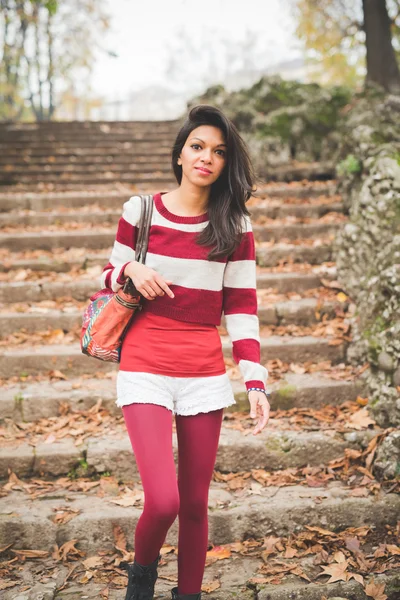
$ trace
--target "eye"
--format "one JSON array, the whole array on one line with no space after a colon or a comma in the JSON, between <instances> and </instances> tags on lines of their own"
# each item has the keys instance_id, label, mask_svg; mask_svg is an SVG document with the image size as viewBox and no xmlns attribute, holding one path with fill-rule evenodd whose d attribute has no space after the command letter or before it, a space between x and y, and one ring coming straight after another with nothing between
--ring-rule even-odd
<instances>
[{"instance_id":1,"label":"eye","mask_svg":"<svg viewBox=\"0 0 400 600\"><path fill-rule=\"evenodd\" d=\"M201 146L198 144L193 144L192 143L191 148L194 148L196 146L200 148Z\"/></svg>"},{"instance_id":2,"label":"eye","mask_svg":"<svg viewBox=\"0 0 400 600\"><path fill-rule=\"evenodd\" d=\"M217 152L221 152L222 153L221 156L225 156L225 154L226 154L224 150L217 150Z\"/></svg>"}]
</instances>

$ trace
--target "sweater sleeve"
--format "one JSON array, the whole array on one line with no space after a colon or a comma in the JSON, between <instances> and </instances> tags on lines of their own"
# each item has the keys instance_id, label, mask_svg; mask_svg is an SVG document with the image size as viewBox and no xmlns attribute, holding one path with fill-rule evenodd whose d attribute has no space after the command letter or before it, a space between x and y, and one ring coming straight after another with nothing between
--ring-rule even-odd
<instances>
[{"instance_id":1,"label":"sweater sleeve","mask_svg":"<svg viewBox=\"0 0 400 600\"><path fill-rule=\"evenodd\" d=\"M241 243L229 259L225 268L223 284L223 311L225 316L226 328L232 343L234 362L238 364L247 389L251 387L257 387L265 389L268 376L268 370L260 364L261 355L257 298L256 289L256 254L254 237L250 218L246 215L244 219L246 228Z\"/></svg>"},{"instance_id":2,"label":"sweater sleeve","mask_svg":"<svg viewBox=\"0 0 400 600\"><path fill-rule=\"evenodd\" d=\"M124 273L125 266L130 262L135 260L135 250L138 231L138 226L141 210L141 201L140 196L132 196L123 206L123 213L119 220L115 240L108 264L103 269L100 280L100 284L102 288L111 288L115 293L123 286L126 280Z\"/></svg>"}]
</instances>

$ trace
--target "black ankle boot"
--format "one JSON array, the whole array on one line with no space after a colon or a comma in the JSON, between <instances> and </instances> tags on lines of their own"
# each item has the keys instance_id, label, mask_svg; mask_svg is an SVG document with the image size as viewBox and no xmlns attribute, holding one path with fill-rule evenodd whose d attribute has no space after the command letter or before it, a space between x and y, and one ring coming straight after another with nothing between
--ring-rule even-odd
<instances>
[{"instance_id":1,"label":"black ankle boot","mask_svg":"<svg viewBox=\"0 0 400 600\"><path fill-rule=\"evenodd\" d=\"M155 561L149 565L143 566L136 562L136 560L132 563L123 562L119 565L128 571L128 585L125 600L153 600L154 596L154 587L158 576L157 567L161 556L159 555Z\"/></svg>"},{"instance_id":2,"label":"black ankle boot","mask_svg":"<svg viewBox=\"0 0 400 600\"><path fill-rule=\"evenodd\" d=\"M201 592L193 594L184 595L178 594L178 588L176 587L172 589L172 600L201 600Z\"/></svg>"}]
</instances>

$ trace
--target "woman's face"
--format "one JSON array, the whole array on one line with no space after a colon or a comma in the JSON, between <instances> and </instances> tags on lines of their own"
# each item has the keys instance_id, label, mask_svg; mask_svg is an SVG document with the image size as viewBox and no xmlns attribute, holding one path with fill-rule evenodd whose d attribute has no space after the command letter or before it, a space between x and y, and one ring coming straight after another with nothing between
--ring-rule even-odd
<instances>
[{"instance_id":1,"label":"woman's face","mask_svg":"<svg viewBox=\"0 0 400 600\"><path fill-rule=\"evenodd\" d=\"M226 152L227 148L223 134L219 128L209 125L202 125L193 130L189 135L183 147L180 155L178 159L177 164L182 166L182 175L192 183L200 187L210 186L219 178L226 164Z\"/></svg>"}]
</instances>

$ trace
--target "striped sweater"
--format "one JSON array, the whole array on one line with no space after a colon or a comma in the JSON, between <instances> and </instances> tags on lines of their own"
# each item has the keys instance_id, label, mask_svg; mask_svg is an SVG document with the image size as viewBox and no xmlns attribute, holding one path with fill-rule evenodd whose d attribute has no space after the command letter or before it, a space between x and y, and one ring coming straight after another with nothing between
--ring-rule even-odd
<instances>
[{"instance_id":1,"label":"striped sweater","mask_svg":"<svg viewBox=\"0 0 400 600\"><path fill-rule=\"evenodd\" d=\"M268 373L267 369L260 364L260 347L259 320L257 314L255 244L250 217L243 216L243 240L232 255L214 261L206 260L210 248L196 244L195 238L208 222L208 213L196 217L174 215L163 205L162 192L153 195L154 203L147 254L145 264L173 283L169 286L176 297L158 296L152 301L143 300L147 310L156 314L187 322L219 325L224 312L226 328L232 343L233 359L239 367L247 388L258 387L265 389ZM140 196L133 196L124 204L109 262L104 268L101 278L101 286L118 291L125 281L124 270L128 263L135 260L135 250L141 207Z\"/></svg>"}]
</instances>

